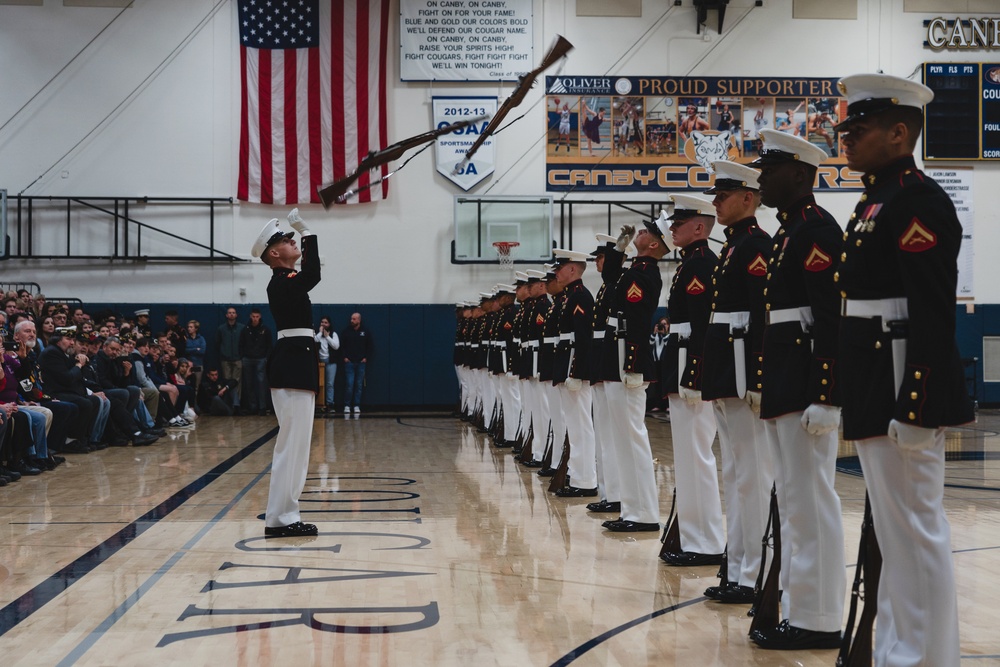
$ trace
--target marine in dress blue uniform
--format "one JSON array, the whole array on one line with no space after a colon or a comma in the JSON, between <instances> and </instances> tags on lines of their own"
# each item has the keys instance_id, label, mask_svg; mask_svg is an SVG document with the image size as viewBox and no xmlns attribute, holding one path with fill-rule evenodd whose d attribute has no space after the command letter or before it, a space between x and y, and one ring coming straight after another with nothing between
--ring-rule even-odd
<instances>
[{"instance_id":1,"label":"marine in dress blue uniform","mask_svg":"<svg viewBox=\"0 0 1000 667\"><path fill-rule=\"evenodd\" d=\"M761 353L764 323L764 288L771 243L769 235L759 227L754 216L759 200L756 170L734 162L721 161L713 163L716 174L715 185L705 193L714 195L717 224L724 227L726 237L712 281L712 314L705 338L702 374L702 394L704 399L713 401L719 433L727 522L727 586L708 588L704 594L724 603L750 603L762 556L761 548L769 507L768 496L773 483L772 458L764 437L763 426L754 413L760 399Z\"/></svg>"},{"instance_id":2,"label":"marine in dress blue uniform","mask_svg":"<svg viewBox=\"0 0 1000 667\"><path fill-rule=\"evenodd\" d=\"M864 192L850 220L836 277L843 303L839 353L845 439L856 441L883 560L879 585L874 656L875 666L915 664L956 667L960 661L956 592L948 521L943 510L944 427L967 423L974 417L955 340L957 265L962 229L952 202L940 186L916 167L912 153L922 127L922 107L933 99L933 91L919 83L887 75L861 74L843 78L839 86L848 99L847 117L833 129L841 133L849 167L863 173Z\"/></svg>"},{"instance_id":3,"label":"marine in dress blue uniform","mask_svg":"<svg viewBox=\"0 0 1000 667\"><path fill-rule=\"evenodd\" d=\"M615 437L612 445L618 468L621 514L620 519L604 522L604 527L613 532L659 531L659 503L648 433L644 422L646 389L654 374L648 334L662 289L662 279L657 263L670 249L667 239L669 233L661 219L646 224L636 236L634 243L638 253L629 268L622 272L609 295L609 315L602 358L602 375ZM628 245L628 239L619 238L617 248L622 252Z\"/></svg>"},{"instance_id":4,"label":"marine in dress blue uniform","mask_svg":"<svg viewBox=\"0 0 1000 667\"><path fill-rule=\"evenodd\" d=\"M661 393L668 398L674 455L677 511L675 515L681 550L664 549L659 556L667 565L690 566L720 564L725 546L725 530L718 482L717 461L711 448L718 429L711 403L701 399L702 349L711 311L712 295L712 275L718 259L708 246L708 239L715 222L715 212L711 201L699 197L678 194L671 196L675 206L669 219L673 244L680 249L681 260L672 279L667 301L671 329L663 356L671 361L664 365L673 372L664 373Z\"/></svg>"},{"instance_id":5,"label":"marine in dress blue uniform","mask_svg":"<svg viewBox=\"0 0 1000 667\"><path fill-rule=\"evenodd\" d=\"M761 169L759 180L762 204L777 208L780 227L774 237L765 290L766 325L763 342L761 417L775 460L775 481L780 520L781 551L780 576L782 622L775 627L752 629L750 638L764 649L797 650L839 647L846 585L844 538L840 500L834 488L840 414L836 364L840 301L833 277L842 248L842 230L832 216L816 204L812 191L817 168L827 157L826 151L808 141L779 131L765 129L760 132L763 143L759 159L751 164Z\"/></svg>"},{"instance_id":6,"label":"marine in dress blue uniform","mask_svg":"<svg viewBox=\"0 0 1000 667\"><path fill-rule=\"evenodd\" d=\"M313 333L312 310L308 292L320 282L321 274L316 237L306 227L296 208L288 216L289 223L301 234L302 249L297 248L291 233L282 232L275 218L266 224L250 252L272 268L272 276L267 289L269 305L278 330L278 341L267 360L267 375L279 428L273 458L265 523L265 537L288 537L317 534L317 526L300 522L299 497L305 485L311 442L316 393L319 385L317 351ZM296 270L295 263L301 258L301 269Z\"/></svg>"}]
</instances>

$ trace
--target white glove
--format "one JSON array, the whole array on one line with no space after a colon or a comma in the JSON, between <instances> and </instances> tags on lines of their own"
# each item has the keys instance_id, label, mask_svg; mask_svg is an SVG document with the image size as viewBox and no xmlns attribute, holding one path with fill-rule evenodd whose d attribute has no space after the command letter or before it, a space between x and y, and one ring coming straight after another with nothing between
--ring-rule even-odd
<instances>
[{"instance_id":1,"label":"white glove","mask_svg":"<svg viewBox=\"0 0 1000 667\"><path fill-rule=\"evenodd\" d=\"M750 391L748 390L745 395L744 399L755 414L759 414L761 403L761 392L757 391Z\"/></svg>"},{"instance_id":2,"label":"white glove","mask_svg":"<svg viewBox=\"0 0 1000 667\"><path fill-rule=\"evenodd\" d=\"M910 450L917 450L928 449L934 446L936 429L920 427L908 424L892 419L889 424L888 431L888 437L902 448Z\"/></svg>"},{"instance_id":3,"label":"white glove","mask_svg":"<svg viewBox=\"0 0 1000 667\"><path fill-rule=\"evenodd\" d=\"M624 253L628 247L635 235L635 227L630 225L625 225L621 227L621 231L616 241L615 249L619 252Z\"/></svg>"},{"instance_id":4,"label":"white glove","mask_svg":"<svg viewBox=\"0 0 1000 667\"><path fill-rule=\"evenodd\" d=\"M803 428L810 434L816 436L822 435L838 429L841 415L841 407L833 406L822 404L810 404L803 413L801 421Z\"/></svg>"},{"instance_id":5,"label":"white glove","mask_svg":"<svg viewBox=\"0 0 1000 667\"><path fill-rule=\"evenodd\" d=\"M625 386L632 388L641 387L644 383L643 375L640 373L624 373L624 382Z\"/></svg>"},{"instance_id":6,"label":"white glove","mask_svg":"<svg viewBox=\"0 0 1000 667\"><path fill-rule=\"evenodd\" d=\"M679 396L689 404L692 405L696 405L703 400L701 391L682 386L681 385L678 389Z\"/></svg>"},{"instance_id":7,"label":"white glove","mask_svg":"<svg viewBox=\"0 0 1000 667\"><path fill-rule=\"evenodd\" d=\"M582 388L583 384L582 380L578 378L568 377L565 381L565 385L568 390L573 392L580 391Z\"/></svg>"},{"instance_id":8,"label":"white glove","mask_svg":"<svg viewBox=\"0 0 1000 667\"><path fill-rule=\"evenodd\" d=\"M312 234L299 214L298 208L294 208L287 216L288 221L293 229L297 231L302 237L307 236Z\"/></svg>"}]
</instances>

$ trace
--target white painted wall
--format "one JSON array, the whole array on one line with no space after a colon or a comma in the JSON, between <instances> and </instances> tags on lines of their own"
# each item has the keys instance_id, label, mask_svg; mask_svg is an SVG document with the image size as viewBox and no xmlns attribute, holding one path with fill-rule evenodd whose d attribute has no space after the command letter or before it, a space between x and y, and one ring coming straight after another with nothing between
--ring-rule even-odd
<instances>
[{"instance_id":1,"label":"white painted wall","mask_svg":"<svg viewBox=\"0 0 1000 667\"><path fill-rule=\"evenodd\" d=\"M116 20L119 9L64 8L60 0L46 0L43 8L0 5L0 188L31 195L234 196L239 104L234 1L225 0L138 0ZM989 53L937 54L923 48L922 21L934 15L902 12L903 0L858 0L858 20L792 20L792 0L767 0L757 9L752 0L731 0L722 37L710 29L708 42L694 35L694 10L689 0L677 9L663 0L643 0L643 18L576 18L574 0L535 0L535 46L538 57L559 33L575 44L564 74L834 76L877 70L906 77L924 61L995 61ZM455 187L435 172L429 150L392 179L389 201L325 211L313 205L300 208L319 235L326 277L312 297L318 303L444 303L466 298L507 277L494 267L452 265L449 260ZM65 262L3 263L3 280L35 280L48 294L77 295L86 301L130 301L211 303L263 302L269 273L261 264L218 266ZM476 194L538 194L544 186L543 113L538 85L519 112L531 107L526 118L497 139L497 173L472 191ZM398 24L390 32L390 139L426 131L431 125L430 97L444 95L508 95L513 85L398 83ZM977 302L1000 303L1000 275L988 259L1000 246L999 165L974 164L976 194ZM287 212L282 208L238 203L218 216L217 247L244 257L264 221ZM845 221L856 202L856 194L826 194L819 202ZM178 233L207 242L204 226L180 215L161 224ZM602 219L591 230L578 226L573 235L578 249L590 250L590 231L604 231ZM89 234L73 231L81 247L107 236L100 228ZM767 211L760 215L766 229L777 225ZM65 243L57 234L35 243ZM668 9L668 18L648 29Z\"/></svg>"}]
</instances>

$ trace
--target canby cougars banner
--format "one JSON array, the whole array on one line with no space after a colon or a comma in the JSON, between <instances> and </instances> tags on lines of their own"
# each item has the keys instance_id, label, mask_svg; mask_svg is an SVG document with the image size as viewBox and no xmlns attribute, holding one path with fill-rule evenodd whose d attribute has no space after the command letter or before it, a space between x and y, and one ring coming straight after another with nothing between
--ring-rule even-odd
<instances>
[{"instance_id":1,"label":"canby cougars banner","mask_svg":"<svg viewBox=\"0 0 1000 667\"><path fill-rule=\"evenodd\" d=\"M830 157L817 171L818 190L861 190L860 174L848 169L834 125L845 115L847 103L837 90L837 79L793 78L559 76L546 77L547 131L546 165L547 191L638 192L672 190L703 190L713 183L712 161L727 159L747 164L757 158L760 146L759 131L769 127L801 137L824 149Z\"/></svg>"}]
</instances>

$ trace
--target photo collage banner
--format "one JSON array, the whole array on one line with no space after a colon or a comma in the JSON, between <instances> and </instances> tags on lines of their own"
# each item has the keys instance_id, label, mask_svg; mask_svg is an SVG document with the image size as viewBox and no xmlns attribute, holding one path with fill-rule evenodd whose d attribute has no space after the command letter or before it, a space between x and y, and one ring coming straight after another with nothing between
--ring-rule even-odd
<instances>
[{"instance_id":1,"label":"photo collage banner","mask_svg":"<svg viewBox=\"0 0 1000 667\"><path fill-rule=\"evenodd\" d=\"M586 76L546 76L547 133L546 150L547 191L624 192L702 191L715 182L711 162L725 159L749 164L758 156L761 129L770 128L799 136L824 149L830 157L817 171L817 190L861 190L860 174L847 168L838 134L832 129L846 113L847 101L838 93L836 78L641 77Z\"/></svg>"}]
</instances>

